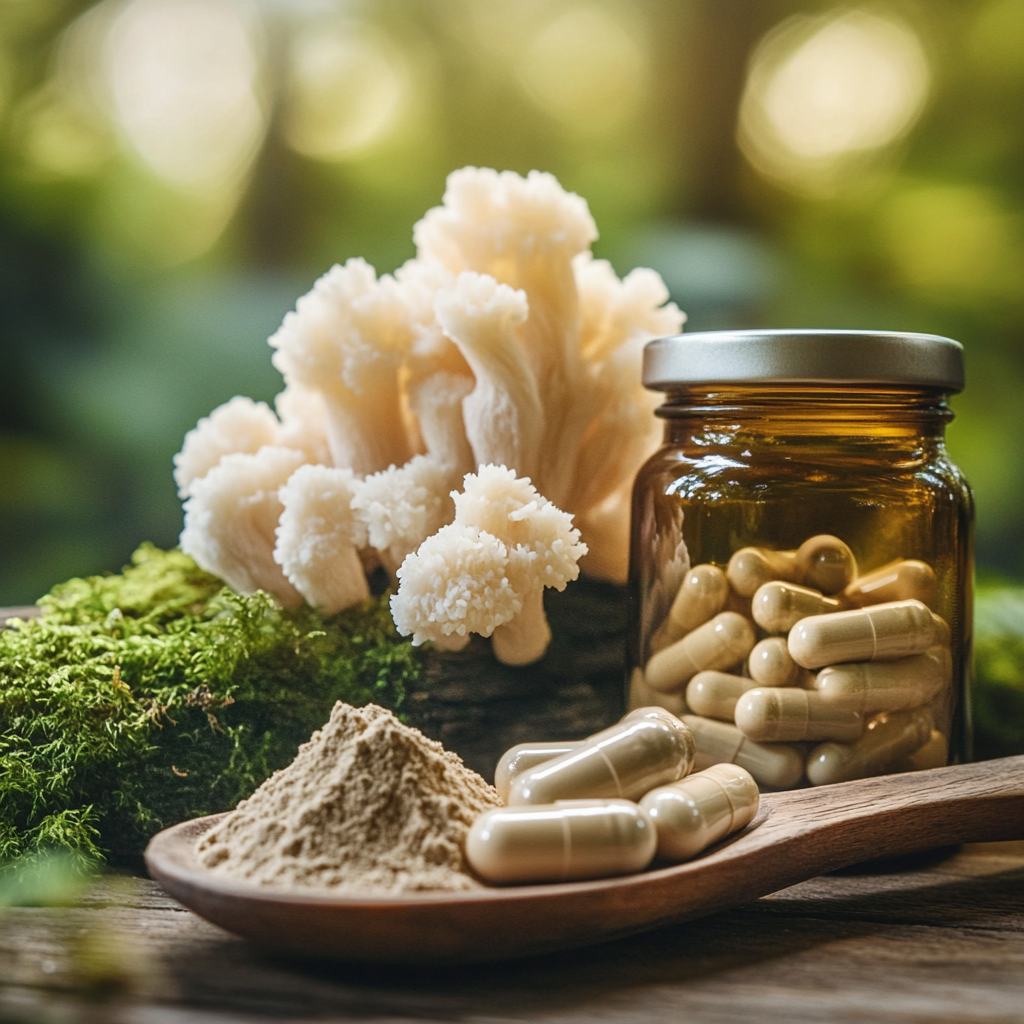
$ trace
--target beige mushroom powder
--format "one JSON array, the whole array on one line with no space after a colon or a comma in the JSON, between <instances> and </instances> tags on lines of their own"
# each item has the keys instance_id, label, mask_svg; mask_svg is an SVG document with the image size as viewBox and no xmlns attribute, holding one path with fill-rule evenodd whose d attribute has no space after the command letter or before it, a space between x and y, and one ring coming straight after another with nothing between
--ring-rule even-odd
<instances>
[{"instance_id":1,"label":"beige mushroom powder","mask_svg":"<svg viewBox=\"0 0 1024 1024\"><path fill-rule=\"evenodd\" d=\"M482 812L502 804L497 792L456 756L415 729L402 724L390 711L372 704L360 709L338 702L327 724L302 746L292 764L278 772L198 841L197 850L201 863L216 874L265 886L327 888L340 895L389 894L423 890L465 890L481 886L467 868L463 853L465 837L472 822Z\"/></svg>"}]
</instances>

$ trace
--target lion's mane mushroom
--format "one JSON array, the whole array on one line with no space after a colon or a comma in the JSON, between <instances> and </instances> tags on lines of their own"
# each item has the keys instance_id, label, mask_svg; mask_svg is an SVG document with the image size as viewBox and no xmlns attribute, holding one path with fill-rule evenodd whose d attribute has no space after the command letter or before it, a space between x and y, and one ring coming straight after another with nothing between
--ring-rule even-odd
<instances>
[{"instance_id":1,"label":"lion's mane mushroom","mask_svg":"<svg viewBox=\"0 0 1024 1024\"><path fill-rule=\"evenodd\" d=\"M481 274L466 272L459 275L453 290L440 292L435 300L435 311L445 334L455 342L475 375L475 386L462 402L466 433L477 465L492 463L514 465L522 474L529 474L538 463L543 432L544 412L534 373L516 339L516 328L527 320L528 310L526 295Z\"/></svg>"},{"instance_id":2,"label":"lion's mane mushroom","mask_svg":"<svg viewBox=\"0 0 1024 1024\"><path fill-rule=\"evenodd\" d=\"M193 482L184 508L185 520L180 542L182 550L191 556L201 568L219 577L240 594L249 594L261 589L273 594L286 608L302 604L302 596L284 575L274 558L275 533L283 508L278 491L304 462L304 455L296 450L266 445L254 454L228 454L202 478Z\"/></svg>"},{"instance_id":3,"label":"lion's mane mushroom","mask_svg":"<svg viewBox=\"0 0 1024 1024\"><path fill-rule=\"evenodd\" d=\"M659 437L651 410L656 398L641 386L639 349L652 338L679 332L685 319L655 271L637 270L621 281L606 261L593 260L588 249L597 232L584 199L564 190L551 175L532 172L524 178L513 173L468 167L450 174L442 206L429 211L414 229L419 264L441 264L456 280L455 287L440 285L435 303L438 322L463 353L477 377L477 391L464 403L467 430L479 463L502 462L531 477L538 489L560 508L571 510L591 552L582 565L589 574L623 583L628 557L628 492L638 467L658 447ZM524 295L528 316L512 324L497 319L501 303L481 301L482 280L493 280ZM497 435L487 452L472 432L487 432L486 414L471 409L473 397L495 394L500 418L529 428ZM492 343L497 327L505 350L497 355L480 341ZM473 341L488 362L475 364L468 348ZM467 273L477 280L473 288L461 281ZM534 388L524 385L526 365Z\"/></svg>"},{"instance_id":4,"label":"lion's mane mushroom","mask_svg":"<svg viewBox=\"0 0 1024 1024\"><path fill-rule=\"evenodd\" d=\"M572 516L560 510L537 491L528 478L521 478L504 466L487 465L465 477L463 493L452 493L456 509L455 524L477 528L498 538L508 547L509 559L507 573L510 584L522 603L522 608L511 621L495 629L493 636L494 653L498 660L511 665L529 664L543 656L552 637L543 606L543 590L550 586L560 591L579 575L578 562L588 548L580 540L580 532L572 526Z\"/></svg>"},{"instance_id":5,"label":"lion's mane mushroom","mask_svg":"<svg viewBox=\"0 0 1024 1024\"><path fill-rule=\"evenodd\" d=\"M429 455L437 465L449 468L456 477L456 482L461 480L463 475L476 467L477 463L466 435L463 411L464 400L474 389L474 378L450 372L437 372L426 378L421 386L409 392L410 405L417 418L422 438Z\"/></svg>"},{"instance_id":6,"label":"lion's mane mushroom","mask_svg":"<svg viewBox=\"0 0 1024 1024\"><path fill-rule=\"evenodd\" d=\"M368 598L369 591L358 549L367 543L365 525L351 507L358 482L351 470L317 465L306 465L297 469L278 492L283 508L276 531L276 543L273 556L290 582L308 603L330 615Z\"/></svg>"},{"instance_id":7,"label":"lion's mane mushroom","mask_svg":"<svg viewBox=\"0 0 1024 1024\"><path fill-rule=\"evenodd\" d=\"M352 259L342 266L336 265L313 284L313 289L298 300L295 311L287 314L279 330L269 340L276 351L272 361L289 382L321 393L327 414L329 440L334 464L363 475L406 462L411 452L401 413L399 370L411 337L408 314L397 282L387 274L378 281L374 269L362 259Z\"/></svg>"},{"instance_id":8,"label":"lion's mane mushroom","mask_svg":"<svg viewBox=\"0 0 1024 1024\"><path fill-rule=\"evenodd\" d=\"M449 494L453 481L452 470L427 456L416 456L405 465L388 469L368 477L357 486L352 502L352 508L365 524L369 544L380 553L382 563L393 574L411 552L452 519L453 507Z\"/></svg>"},{"instance_id":9,"label":"lion's mane mushroom","mask_svg":"<svg viewBox=\"0 0 1024 1024\"><path fill-rule=\"evenodd\" d=\"M530 313L517 332L521 355L532 371L544 413L547 438L563 435L563 419L568 412L566 400L576 386L582 369L578 330L578 304L572 261L597 238L597 229L584 198L564 190L553 175L532 170L525 178L513 172L467 167L449 175L442 205L429 211L413 230L420 259L439 263L455 275L470 270L525 293ZM558 482L531 466L515 464L517 472L533 475L542 489ZM544 447L540 453L545 465L557 462L561 452Z\"/></svg>"},{"instance_id":10,"label":"lion's mane mushroom","mask_svg":"<svg viewBox=\"0 0 1024 1024\"><path fill-rule=\"evenodd\" d=\"M521 601L511 587L506 574L509 559L507 547L495 536L472 527L449 523L422 543L417 551L409 555L398 569L399 589L389 600L396 627L401 635L412 635L414 646L430 640L448 649L458 650L468 642L469 634L474 632L486 637L513 618L521 608Z\"/></svg>"},{"instance_id":11,"label":"lion's mane mushroom","mask_svg":"<svg viewBox=\"0 0 1024 1024\"><path fill-rule=\"evenodd\" d=\"M289 449L300 462L350 470L360 480L351 504L339 513L342 533L353 511L365 525L369 545L358 552L366 572L383 562L391 571L454 516L450 493L467 473L481 486L520 488L528 477L536 490L522 501L562 524L559 546L511 538L504 525L495 536L507 546L507 583L520 605L514 619L491 624L496 652L504 660L522 664L542 654L548 634L541 596L530 567L541 566L559 589L576 576L578 557L586 574L623 583L628 561L629 490L636 471L661 442L652 409L658 400L640 385L640 349L650 338L677 333L685 320L656 272L640 269L620 280L607 262L593 259L589 247L598 234L585 200L563 189L553 176L534 171L527 175L468 167L450 174L441 206L429 210L413 231L417 254L391 275L380 276L360 258L329 269L299 301L270 340L287 387L276 399L277 414L250 399L236 398L196 425L175 461L175 476L188 512L183 541L199 552L204 565L241 590L263 585L286 602L296 600L294 589L272 559L271 501L261 477L233 463L215 476L234 455L255 460L264 448ZM231 527L211 524L210 515L261 521L260 530L242 529L251 542L230 539ZM490 477L477 467L503 466L515 484ZM307 597L325 607L341 598ZM318 544L331 533L325 522Z\"/></svg>"},{"instance_id":12,"label":"lion's mane mushroom","mask_svg":"<svg viewBox=\"0 0 1024 1024\"><path fill-rule=\"evenodd\" d=\"M280 420L276 443L282 446L304 451L308 462L315 464L332 465L333 461L328 438L328 417L322 396L317 392L292 383L275 397L275 409Z\"/></svg>"},{"instance_id":13,"label":"lion's mane mushroom","mask_svg":"<svg viewBox=\"0 0 1024 1024\"><path fill-rule=\"evenodd\" d=\"M236 396L212 411L209 416L200 419L196 426L186 434L181 451L174 456L174 476L180 498L188 498L192 483L205 477L226 455L240 453L253 454L263 447L277 443L278 420L266 404L243 396Z\"/></svg>"}]
</instances>

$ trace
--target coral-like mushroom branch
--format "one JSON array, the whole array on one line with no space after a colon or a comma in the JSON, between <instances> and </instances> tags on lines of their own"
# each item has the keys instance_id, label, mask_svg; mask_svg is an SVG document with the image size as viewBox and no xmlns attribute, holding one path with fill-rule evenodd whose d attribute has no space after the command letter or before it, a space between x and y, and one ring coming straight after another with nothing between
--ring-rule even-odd
<instances>
[{"instance_id":1,"label":"coral-like mushroom branch","mask_svg":"<svg viewBox=\"0 0 1024 1024\"><path fill-rule=\"evenodd\" d=\"M378 281L373 268L360 259L352 259L343 266L335 266L316 282L312 291L301 298L269 343L277 349L273 361L288 382L320 393L326 409L330 447L335 464L363 474L406 462L410 452L400 413L399 367L410 340L408 318L396 280L387 276Z\"/></svg>"},{"instance_id":2,"label":"coral-like mushroom branch","mask_svg":"<svg viewBox=\"0 0 1024 1024\"><path fill-rule=\"evenodd\" d=\"M508 548L497 537L473 527L453 523L447 525L425 541L416 552L407 557L398 571L399 589L391 598L391 610L398 631L403 635L412 635L414 646L430 640L450 649L462 648L473 631L487 637L519 612L523 604L507 578Z\"/></svg>"},{"instance_id":3,"label":"coral-like mushroom branch","mask_svg":"<svg viewBox=\"0 0 1024 1024\"><path fill-rule=\"evenodd\" d=\"M238 593L249 594L261 589L271 593L286 607L302 604L302 596L288 580L274 558L276 539L275 533L284 508L278 492L305 461L301 451L266 445L253 454L239 453L227 455L201 479L192 482L189 497L184 505L185 519L180 545L201 568L221 578Z\"/></svg>"},{"instance_id":4,"label":"coral-like mushroom branch","mask_svg":"<svg viewBox=\"0 0 1024 1024\"><path fill-rule=\"evenodd\" d=\"M542 601L543 590L550 586L560 591L579 575L578 562L588 549L580 540L580 532L572 526L572 516L560 510L537 491L528 478L517 478L516 473L504 466L485 465L475 474L466 475L463 494L454 493L455 523L484 530L502 540L509 549L508 579L522 602L522 609L511 621L496 628L494 634L494 654L505 664L525 664L535 661L545 653L551 636Z\"/></svg>"},{"instance_id":5,"label":"coral-like mushroom branch","mask_svg":"<svg viewBox=\"0 0 1024 1024\"><path fill-rule=\"evenodd\" d=\"M283 509L276 531L276 543L273 556L290 582L308 603L331 615L367 598L370 593L358 550L366 544L366 527L352 507L357 482L351 470L317 465L303 465L292 474L278 493Z\"/></svg>"}]
</instances>

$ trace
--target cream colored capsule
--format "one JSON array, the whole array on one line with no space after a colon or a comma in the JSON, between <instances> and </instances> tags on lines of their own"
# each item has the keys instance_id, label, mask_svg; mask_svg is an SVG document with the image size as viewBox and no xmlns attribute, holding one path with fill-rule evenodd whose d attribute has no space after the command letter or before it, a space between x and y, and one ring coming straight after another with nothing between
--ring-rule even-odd
<instances>
[{"instance_id":1,"label":"cream colored capsule","mask_svg":"<svg viewBox=\"0 0 1024 1024\"><path fill-rule=\"evenodd\" d=\"M712 564L703 564L694 567L686 574L673 602L668 616L677 637L685 635L712 618L724 608L729 592L729 586L723 571Z\"/></svg>"},{"instance_id":2,"label":"cream colored capsule","mask_svg":"<svg viewBox=\"0 0 1024 1024\"><path fill-rule=\"evenodd\" d=\"M696 744L695 770L701 771L714 765L727 762L739 765L748 771L759 784L779 789L791 788L799 782L804 772L803 757L797 749L783 744L761 744L746 737L735 725L694 715L687 715L682 718L693 734Z\"/></svg>"},{"instance_id":3,"label":"cream colored capsule","mask_svg":"<svg viewBox=\"0 0 1024 1024\"><path fill-rule=\"evenodd\" d=\"M615 800L574 800L546 806L523 806L500 808L486 812L476 819L467 836L465 850L469 866L485 881L498 884L576 880L624 874L643 870L653 858L657 844L657 834L648 814L634 802Z\"/></svg>"},{"instance_id":4,"label":"cream colored capsule","mask_svg":"<svg viewBox=\"0 0 1024 1024\"><path fill-rule=\"evenodd\" d=\"M843 596L850 603L859 606L914 599L928 604L935 595L937 584L936 573L927 563L916 560L898 560L855 579L844 591Z\"/></svg>"},{"instance_id":5,"label":"cream colored capsule","mask_svg":"<svg viewBox=\"0 0 1024 1024\"><path fill-rule=\"evenodd\" d=\"M911 710L879 714L869 721L861 738L850 744L825 742L812 751L807 762L807 775L813 785L837 783L883 773L900 760L909 757L929 742L934 723L929 708L920 707Z\"/></svg>"},{"instance_id":6,"label":"cream colored capsule","mask_svg":"<svg viewBox=\"0 0 1024 1024\"><path fill-rule=\"evenodd\" d=\"M932 619L935 632L935 645L949 648L951 645L951 632L949 624L940 616L932 612Z\"/></svg>"},{"instance_id":7,"label":"cream colored capsule","mask_svg":"<svg viewBox=\"0 0 1024 1024\"><path fill-rule=\"evenodd\" d=\"M737 550L731 557L726 570L727 579L736 593L743 597L751 597L762 584L773 580L796 580L798 572L796 561L796 551L777 551L761 548L747 547Z\"/></svg>"},{"instance_id":8,"label":"cream colored capsule","mask_svg":"<svg viewBox=\"0 0 1024 1024\"><path fill-rule=\"evenodd\" d=\"M698 671L727 669L743 661L753 647L756 639L752 623L736 612L722 612L675 643L653 655L645 667L645 680L648 686L659 693L680 693Z\"/></svg>"},{"instance_id":9,"label":"cream colored capsule","mask_svg":"<svg viewBox=\"0 0 1024 1024\"><path fill-rule=\"evenodd\" d=\"M860 713L839 708L825 700L816 692L791 687L787 688L752 688L739 699L735 711L735 723L744 734L754 740L764 742L818 741L828 739L847 742L857 739L864 731L864 719Z\"/></svg>"},{"instance_id":10,"label":"cream colored capsule","mask_svg":"<svg viewBox=\"0 0 1024 1024\"><path fill-rule=\"evenodd\" d=\"M895 659L922 653L933 644L935 631L930 610L918 600L908 600L807 617L796 623L790 631L788 638L789 651L796 662L804 667L813 669L841 662Z\"/></svg>"},{"instance_id":11,"label":"cream colored capsule","mask_svg":"<svg viewBox=\"0 0 1024 1024\"><path fill-rule=\"evenodd\" d=\"M692 769L695 753L694 738L682 721L665 712L660 716L628 716L625 720L588 738L578 748L522 773L512 785L508 799L509 805L544 804L562 800L601 798L637 799L654 787L678 780Z\"/></svg>"},{"instance_id":12,"label":"cream colored capsule","mask_svg":"<svg viewBox=\"0 0 1024 1024\"><path fill-rule=\"evenodd\" d=\"M772 581L763 585L755 592L752 602L752 615L756 623L768 632L775 633L788 632L798 621L809 616L824 614L839 610L841 606L839 601L824 596L819 591L791 583L780 581Z\"/></svg>"},{"instance_id":13,"label":"cream colored capsule","mask_svg":"<svg viewBox=\"0 0 1024 1024\"><path fill-rule=\"evenodd\" d=\"M917 751L900 763L899 770L926 770L945 766L948 762L948 742L946 736L940 731L933 729L929 741Z\"/></svg>"},{"instance_id":14,"label":"cream colored capsule","mask_svg":"<svg viewBox=\"0 0 1024 1024\"><path fill-rule=\"evenodd\" d=\"M699 715L732 722L737 701L744 693L758 684L752 679L717 671L703 671L694 676L689 682L686 692L686 702L690 710Z\"/></svg>"},{"instance_id":15,"label":"cream colored capsule","mask_svg":"<svg viewBox=\"0 0 1024 1024\"><path fill-rule=\"evenodd\" d=\"M906 710L926 703L951 681L951 657L947 647L932 647L923 654L887 661L845 663L824 668L815 676L814 689L827 702L835 707L870 714L886 711Z\"/></svg>"},{"instance_id":16,"label":"cream colored capsule","mask_svg":"<svg viewBox=\"0 0 1024 1024\"><path fill-rule=\"evenodd\" d=\"M774 687L802 685L809 676L806 670L797 665L789 653L787 641L784 637L769 637L757 643L749 655L748 664L750 675L757 685Z\"/></svg>"},{"instance_id":17,"label":"cream colored capsule","mask_svg":"<svg viewBox=\"0 0 1024 1024\"><path fill-rule=\"evenodd\" d=\"M856 577L857 567L855 558L849 547L839 538L829 535L817 535L807 540L796 551L796 562L798 577L806 586L814 588L826 595L833 595L842 591Z\"/></svg>"},{"instance_id":18,"label":"cream colored capsule","mask_svg":"<svg viewBox=\"0 0 1024 1024\"><path fill-rule=\"evenodd\" d=\"M503 800L507 802L512 783L524 772L538 765L576 749L583 741L554 741L525 743L514 746L504 753L497 763L494 779L494 786Z\"/></svg>"},{"instance_id":19,"label":"cream colored capsule","mask_svg":"<svg viewBox=\"0 0 1024 1024\"><path fill-rule=\"evenodd\" d=\"M753 777L742 767L732 764L719 764L670 785L657 788L643 797L640 804L649 814L657 833L657 855L664 860L679 861L694 857L709 846L749 823L755 817L759 804L759 790Z\"/></svg>"},{"instance_id":20,"label":"cream colored capsule","mask_svg":"<svg viewBox=\"0 0 1024 1024\"><path fill-rule=\"evenodd\" d=\"M650 718L663 721L674 727L682 724L681 717L659 704L635 708L623 716L620 722L630 721L635 719Z\"/></svg>"}]
</instances>

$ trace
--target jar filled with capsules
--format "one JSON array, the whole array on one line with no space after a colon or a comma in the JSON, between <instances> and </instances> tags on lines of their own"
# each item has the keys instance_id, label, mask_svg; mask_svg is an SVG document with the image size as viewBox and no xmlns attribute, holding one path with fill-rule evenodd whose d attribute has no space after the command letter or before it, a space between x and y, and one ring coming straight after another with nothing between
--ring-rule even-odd
<instances>
[{"instance_id":1,"label":"jar filled with capsules","mask_svg":"<svg viewBox=\"0 0 1024 1024\"><path fill-rule=\"evenodd\" d=\"M944 765L970 758L968 687L972 627L973 505L969 487L945 450L944 430L952 415L946 399L963 388L963 352L958 342L936 336L879 332L775 330L697 333L655 340L644 351L644 384L666 395L658 414L665 420L664 446L642 467L636 482L632 508L631 605L628 699L631 708L656 704L684 717L697 740L697 768L729 761L747 768L764 789L788 789Z\"/></svg>"}]
</instances>

